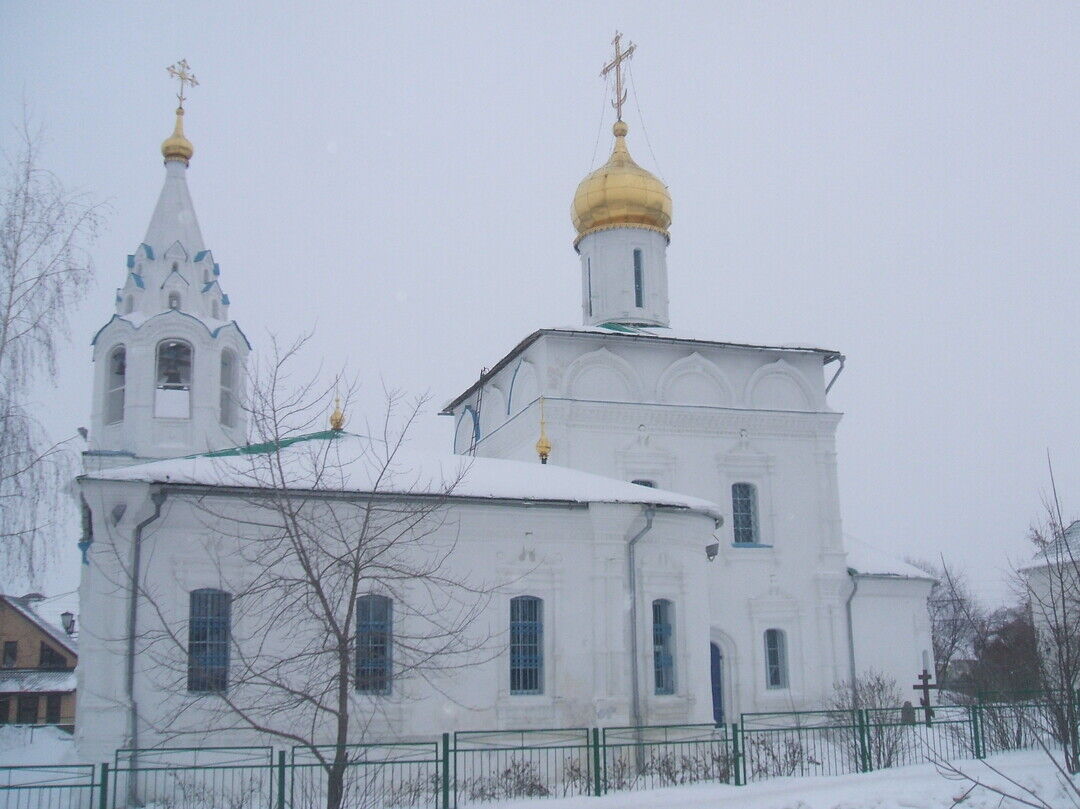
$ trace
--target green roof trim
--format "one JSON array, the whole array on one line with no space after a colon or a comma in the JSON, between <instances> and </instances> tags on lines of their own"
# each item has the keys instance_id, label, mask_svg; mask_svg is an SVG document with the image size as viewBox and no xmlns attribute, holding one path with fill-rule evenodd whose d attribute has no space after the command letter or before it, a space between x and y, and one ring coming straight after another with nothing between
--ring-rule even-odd
<instances>
[{"instance_id":1,"label":"green roof trim","mask_svg":"<svg viewBox=\"0 0 1080 809\"><path fill-rule=\"evenodd\" d=\"M341 431L326 430L318 432L285 438L275 442L267 442L188 456L192 458L205 457L211 458L234 457L257 454L269 454L297 443L314 440L333 440L348 434Z\"/></svg>"},{"instance_id":2,"label":"green roof trim","mask_svg":"<svg viewBox=\"0 0 1080 809\"><path fill-rule=\"evenodd\" d=\"M635 334L644 333L639 329L619 323L611 322L606 322L598 325L602 328L614 331Z\"/></svg>"}]
</instances>

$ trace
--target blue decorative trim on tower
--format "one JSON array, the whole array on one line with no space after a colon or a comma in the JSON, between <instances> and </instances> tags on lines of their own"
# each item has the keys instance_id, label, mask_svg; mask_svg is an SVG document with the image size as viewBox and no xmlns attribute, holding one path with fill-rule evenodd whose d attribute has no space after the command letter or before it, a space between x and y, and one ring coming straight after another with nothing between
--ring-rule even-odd
<instances>
[{"instance_id":1,"label":"blue decorative trim on tower","mask_svg":"<svg viewBox=\"0 0 1080 809\"><path fill-rule=\"evenodd\" d=\"M131 278L135 281L136 286L141 289L145 289L144 281L141 275L137 273L130 273Z\"/></svg>"},{"instance_id":2,"label":"blue decorative trim on tower","mask_svg":"<svg viewBox=\"0 0 1080 809\"><path fill-rule=\"evenodd\" d=\"M196 263L200 262L210 251L207 248L198 252L195 256L193 261Z\"/></svg>"},{"instance_id":3,"label":"blue decorative trim on tower","mask_svg":"<svg viewBox=\"0 0 1080 809\"><path fill-rule=\"evenodd\" d=\"M141 243L139 248L144 250L144 254L146 258L150 260L154 260L154 254L153 250L150 246L145 243Z\"/></svg>"},{"instance_id":4,"label":"blue decorative trim on tower","mask_svg":"<svg viewBox=\"0 0 1080 809\"><path fill-rule=\"evenodd\" d=\"M201 319L190 314L179 310L166 310L150 317L137 326L125 317L121 315L114 314L107 323L96 332L91 341L91 345L96 345L99 335L115 321L120 320L133 329L138 329L157 318L169 316L175 316L188 318L197 322L205 328L212 338L216 339L223 330L230 327L235 328L250 350L252 346L243 331L233 320L212 329Z\"/></svg>"},{"instance_id":5,"label":"blue decorative trim on tower","mask_svg":"<svg viewBox=\"0 0 1080 809\"><path fill-rule=\"evenodd\" d=\"M228 295L224 293L223 292L221 299L221 300L224 305L228 305L230 304L230 300Z\"/></svg>"},{"instance_id":6,"label":"blue decorative trim on tower","mask_svg":"<svg viewBox=\"0 0 1080 809\"><path fill-rule=\"evenodd\" d=\"M126 265L128 269L133 269L135 266L135 258L134 254L127 254L127 263Z\"/></svg>"},{"instance_id":7,"label":"blue decorative trim on tower","mask_svg":"<svg viewBox=\"0 0 1080 809\"><path fill-rule=\"evenodd\" d=\"M213 274L216 276L220 275L221 271L220 270L220 266L219 264L215 262L213 268Z\"/></svg>"}]
</instances>

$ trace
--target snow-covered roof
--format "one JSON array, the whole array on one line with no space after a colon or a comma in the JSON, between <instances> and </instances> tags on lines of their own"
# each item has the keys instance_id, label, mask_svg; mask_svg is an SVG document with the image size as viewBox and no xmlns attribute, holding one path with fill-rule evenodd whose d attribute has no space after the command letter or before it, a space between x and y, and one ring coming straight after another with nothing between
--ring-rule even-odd
<instances>
[{"instance_id":1,"label":"snow-covered roof","mask_svg":"<svg viewBox=\"0 0 1080 809\"><path fill-rule=\"evenodd\" d=\"M1052 540L1036 552L1028 565L1022 568L1021 571L1033 570L1051 566L1061 563L1070 563L1075 559L1080 559L1080 520L1073 520L1064 530L1061 535Z\"/></svg>"},{"instance_id":2,"label":"snow-covered roof","mask_svg":"<svg viewBox=\"0 0 1080 809\"><path fill-rule=\"evenodd\" d=\"M847 564L857 575L932 580L930 575L916 567L864 541L845 534L844 539L847 556Z\"/></svg>"},{"instance_id":3,"label":"snow-covered roof","mask_svg":"<svg viewBox=\"0 0 1080 809\"><path fill-rule=\"evenodd\" d=\"M60 626L54 624L47 620L32 606L20 598L6 595L0 595L0 600L36 626L52 640L73 655L77 655L77 646L73 638L67 635Z\"/></svg>"},{"instance_id":4,"label":"snow-covered roof","mask_svg":"<svg viewBox=\"0 0 1080 809\"><path fill-rule=\"evenodd\" d=\"M425 496L444 496L448 485L457 480L449 496L456 498L535 502L584 503L593 502L638 504L691 510L722 520L721 508L710 501L554 465L455 455L427 455L412 451L400 451L394 462L395 473L377 481L382 465L372 459L369 439L343 432L327 431L288 439L280 451L288 478L287 487L295 490ZM249 488L264 488L260 465L252 463L252 455L274 451L268 444L104 470L85 476L89 479L129 481L149 483ZM318 453L332 452L332 459L322 464L311 463Z\"/></svg>"},{"instance_id":5,"label":"snow-covered roof","mask_svg":"<svg viewBox=\"0 0 1080 809\"><path fill-rule=\"evenodd\" d=\"M582 334L636 340L644 339L695 345L704 345L743 349L807 353L821 355L823 363L842 358L841 352L806 345L790 344L771 345L762 343L727 341L714 339L661 327L632 326L614 323L607 323L594 326L567 326L539 329L525 338L465 391L446 404L440 412L444 415L451 414L456 407L503 368L516 356L542 336L552 334Z\"/></svg>"},{"instance_id":6,"label":"snow-covered roof","mask_svg":"<svg viewBox=\"0 0 1080 809\"><path fill-rule=\"evenodd\" d=\"M64 692L76 691L76 675L74 670L16 669L0 670L0 694Z\"/></svg>"}]
</instances>

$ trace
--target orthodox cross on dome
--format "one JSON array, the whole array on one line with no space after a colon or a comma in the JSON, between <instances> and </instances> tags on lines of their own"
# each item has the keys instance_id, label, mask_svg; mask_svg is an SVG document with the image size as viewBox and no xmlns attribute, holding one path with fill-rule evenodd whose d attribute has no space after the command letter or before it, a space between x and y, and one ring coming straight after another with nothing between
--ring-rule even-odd
<instances>
[{"instance_id":1,"label":"orthodox cross on dome","mask_svg":"<svg viewBox=\"0 0 1080 809\"><path fill-rule=\"evenodd\" d=\"M613 69L615 73L615 83L614 98L611 104L617 113L617 120L622 122L622 108L627 96L623 85L622 62L631 58L636 48L636 44L630 43L625 51L621 50L621 40L622 36L618 31L612 41L615 51L615 55L612 61L605 65L600 75L606 77Z\"/></svg>"},{"instance_id":2,"label":"orthodox cross on dome","mask_svg":"<svg viewBox=\"0 0 1080 809\"><path fill-rule=\"evenodd\" d=\"M180 83L179 91L177 95L180 109L183 109L183 103L186 99L184 92L185 84L193 87L199 84L194 74L190 71L190 67L184 58L173 65L167 68L168 73Z\"/></svg>"}]
</instances>

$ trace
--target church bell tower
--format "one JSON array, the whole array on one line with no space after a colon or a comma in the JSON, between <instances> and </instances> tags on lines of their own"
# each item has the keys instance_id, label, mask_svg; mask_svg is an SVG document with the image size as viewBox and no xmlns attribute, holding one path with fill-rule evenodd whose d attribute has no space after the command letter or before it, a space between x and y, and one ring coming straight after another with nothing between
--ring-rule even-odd
<instances>
[{"instance_id":1,"label":"church bell tower","mask_svg":"<svg viewBox=\"0 0 1080 809\"><path fill-rule=\"evenodd\" d=\"M670 238L672 200L667 188L658 178L635 163L626 146L627 125L621 118L626 96L623 81L623 63L634 54L634 44L622 51L620 34L614 38L615 55L602 74L615 73L615 96L612 103L618 116L612 131L616 140L608 162L582 180L575 193L571 211L573 223L578 233L574 245L581 258L583 322L588 326L608 323L669 327L666 251Z\"/></svg>"},{"instance_id":2,"label":"church bell tower","mask_svg":"<svg viewBox=\"0 0 1080 809\"><path fill-rule=\"evenodd\" d=\"M198 84L185 60L169 68L169 73L180 82L174 131L161 145L166 177L144 239L127 259L124 284L116 291L114 315L93 337L94 383L89 449L84 456L88 470L198 453L244 444L246 422L241 398L245 364L251 345L230 315L230 301L220 285L220 267L203 241L185 176L195 149L184 133L184 88Z\"/></svg>"}]
</instances>

